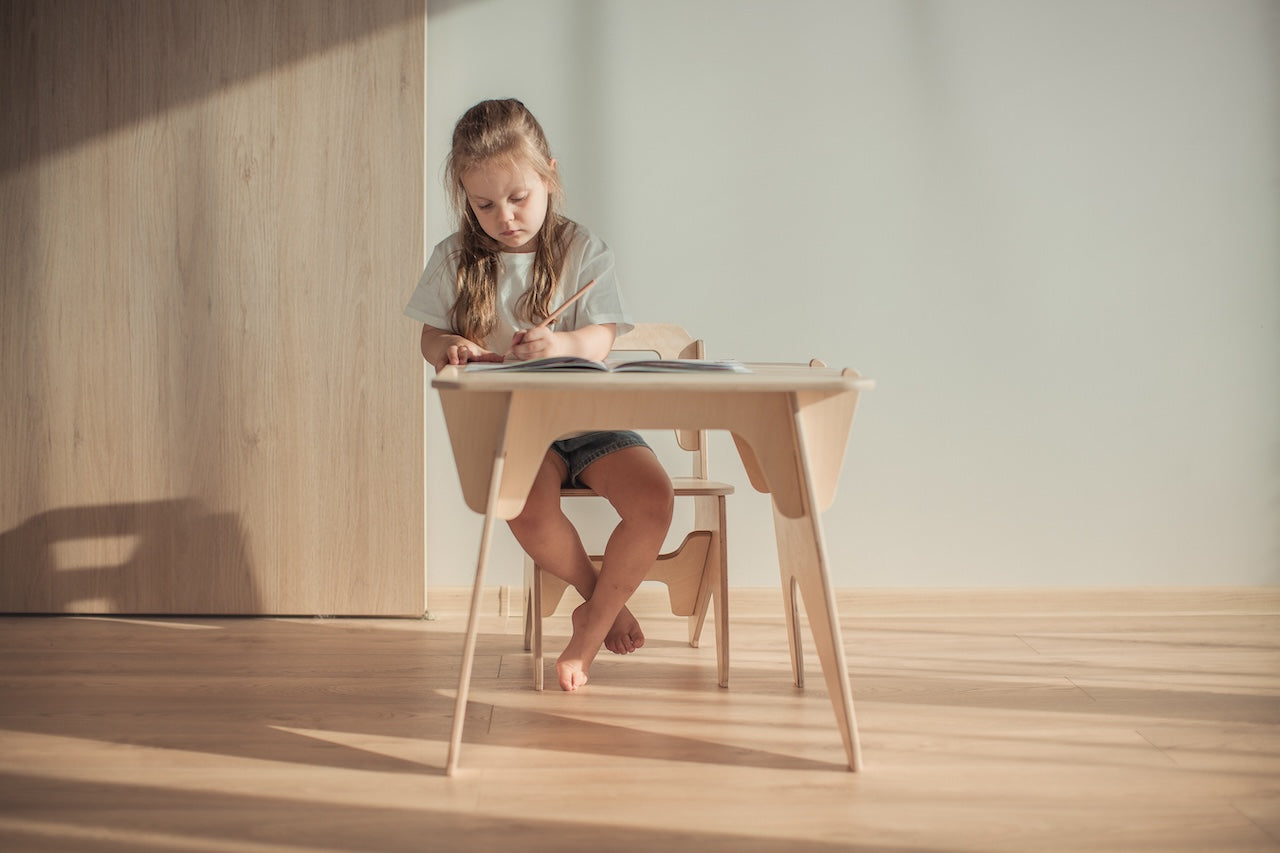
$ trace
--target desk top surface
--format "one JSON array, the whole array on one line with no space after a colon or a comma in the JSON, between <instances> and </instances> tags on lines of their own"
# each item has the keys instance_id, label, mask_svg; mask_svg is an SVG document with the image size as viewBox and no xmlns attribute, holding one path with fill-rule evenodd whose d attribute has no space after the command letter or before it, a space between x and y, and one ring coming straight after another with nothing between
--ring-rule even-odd
<instances>
[{"instance_id":1,"label":"desk top surface","mask_svg":"<svg viewBox=\"0 0 1280 853\"><path fill-rule=\"evenodd\" d=\"M874 387L874 381L860 377L854 370L789 364L746 364L751 373L690 372L684 373L645 372L617 373L589 370L505 371L469 372L449 366L432 380L433 387L443 390L494 392L507 391L557 391L630 392L659 390L677 393L700 392L704 393L800 391L841 392L868 390Z\"/></svg>"}]
</instances>

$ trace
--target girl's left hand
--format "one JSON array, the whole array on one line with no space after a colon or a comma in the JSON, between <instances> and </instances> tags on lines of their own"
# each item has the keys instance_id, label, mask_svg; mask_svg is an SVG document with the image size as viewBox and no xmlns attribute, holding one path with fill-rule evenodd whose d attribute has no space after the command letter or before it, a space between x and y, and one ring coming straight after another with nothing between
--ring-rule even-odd
<instances>
[{"instance_id":1,"label":"girl's left hand","mask_svg":"<svg viewBox=\"0 0 1280 853\"><path fill-rule=\"evenodd\" d=\"M539 326L523 331L518 331L513 337L509 352L509 356L513 359L522 361L534 359L551 357L560 354L556 333L544 326Z\"/></svg>"}]
</instances>

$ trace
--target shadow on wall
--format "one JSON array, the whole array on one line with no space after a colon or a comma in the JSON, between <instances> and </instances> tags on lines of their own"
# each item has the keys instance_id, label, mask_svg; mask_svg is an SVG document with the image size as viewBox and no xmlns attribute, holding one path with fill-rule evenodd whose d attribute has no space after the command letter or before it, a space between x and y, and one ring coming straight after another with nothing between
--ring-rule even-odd
<instances>
[{"instance_id":1,"label":"shadow on wall","mask_svg":"<svg viewBox=\"0 0 1280 853\"><path fill-rule=\"evenodd\" d=\"M176 500L65 508L42 512L0 535L0 611L6 612L227 614L260 612L261 596L244 527L234 513L208 513L198 500Z\"/></svg>"},{"instance_id":2,"label":"shadow on wall","mask_svg":"<svg viewBox=\"0 0 1280 853\"><path fill-rule=\"evenodd\" d=\"M235 0L156 3L149 0L112 0L111 4L76 0L29 0L0 4L0 39L8 48L0 54L0 99L15 128L25 128L14 139L38 138L38 156L45 157L158 113L171 110L317 53L422 15L422 0L383 0L350 5L349 10L310 0ZM272 34L278 21L310 21L309 31L297 38L272 41L272 50L240 50L233 63L222 61L217 51L228 44L251 44ZM31 112L38 104L70 97L79 102L74 120L50 120L58 117ZM0 148L0 175L28 160L31 146L4 143ZM102 56L103 35L113 43L131 43L134 49L114 58ZM111 75L112 100L87 97L98 90L103 75ZM158 80L148 76L151 66L139 57L160 61L168 73ZM342 15L343 27L325 25L336 15ZM77 57L98 57L93 61L72 61Z\"/></svg>"}]
</instances>

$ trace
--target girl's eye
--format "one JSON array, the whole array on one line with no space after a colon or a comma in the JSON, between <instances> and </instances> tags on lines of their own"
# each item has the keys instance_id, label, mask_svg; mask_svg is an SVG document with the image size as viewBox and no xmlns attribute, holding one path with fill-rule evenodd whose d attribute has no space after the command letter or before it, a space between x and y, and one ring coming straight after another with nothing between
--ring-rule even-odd
<instances>
[{"instance_id":1,"label":"girl's eye","mask_svg":"<svg viewBox=\"0 0 1280 853\"><path fill-rule=\"evenodd\" d=\"M481 203L474 205L478 210L485 210L489 209L492 205L486 202L487 203Z\"/></svg>"},{"instance_id":2,"label":"girl's eye","mask_svg":"<svg viewBox=\"0 0 1280 853\"><path fill-rule=\"evenodd\" d=\"M512 197L512 203L522 203L527 199L528 195L526 194L516 197Z\"/></svg>"}]
</instances>

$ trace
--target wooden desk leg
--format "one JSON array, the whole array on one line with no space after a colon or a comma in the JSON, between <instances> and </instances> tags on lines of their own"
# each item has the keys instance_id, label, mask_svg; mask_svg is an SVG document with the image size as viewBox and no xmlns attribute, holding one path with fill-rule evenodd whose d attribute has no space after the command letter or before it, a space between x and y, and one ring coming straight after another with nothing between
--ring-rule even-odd
<instances>
[{"instance_id":1,"label":"wooden desk leg","mask_svg":"<svg viewBox=\"0 0 1280 853\"><path fill-rule=\"evenodd\" d=\"M496 517L496 510L505 457L499 456L494 459L478 558L465 638L450 741L445 771L448 776L453 776L457 768L465 718L470 678L473 665L478 630L479 612L482 598L486 566Z\"/></svg>"},{"instance_id":2,"label":"wooden desk leg","mask_svg":"<svg viewBox=\"0 0 1280 853\"><path fill-rule=\"evenodd\" d=\"M861 754L841 630L829 577L820 521L816 516L808 515L796 519L788 518L775 511L775 527L778 539L784 589L797 587L804 604L819 661L844 745L850 770L857 771L861 766ZM788 609L789 622L796 618L795 633L788 636L793 645L793 664L796 668L797 686L803 687L803 668L799 645L798 618Z\"/></svg>"},{"instance_id":3,"label":"wooden desk leg","mask_svg":"<svg viewBox=\"0 0 1280 853\"><path fill-rule=\"evenodd\" d=\"M818 513L814 487L804 443L803 431L797 422L796 444L797 462L803 475L805 494L805 513L798 518L788 518L774 508L775 523L785 600L790 599L787 614L797 686L803 686L803 671L796 614L791 610L795 605L793 590L797 587L804 604L815 646L845 749L849 769L857 772L861 767L861 753L841 630L829 575L822 525Z\"/></svg>"}]
</instances>

